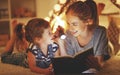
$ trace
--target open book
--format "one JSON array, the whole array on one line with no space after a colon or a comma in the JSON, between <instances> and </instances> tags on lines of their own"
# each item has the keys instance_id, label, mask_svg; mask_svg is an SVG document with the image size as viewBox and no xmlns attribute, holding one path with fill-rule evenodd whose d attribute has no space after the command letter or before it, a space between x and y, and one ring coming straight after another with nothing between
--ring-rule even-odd
<instances>
[{"instance_id":1,"label":"open book","mask_svg":"<svg viewBox=\"0 0 120 75\"><path fill-rule=\"evenodd\" d=\"M94 65L94 63L94 62L89 59L92 55L94 58L93 53L93 48L90 48L90 49L82 51L83 52L80 52L73 56L64 56L52 58L52 63L55 75L56 74L65 73L63 74L71 73L75 73L73 74L77 73L81 73L86 70L90 68L91 67L90 64ZM99 66L95 66L94 68L98 67ZM95 62L96 65L98 63L96 62Z\"/></svg>"}]
</instances>

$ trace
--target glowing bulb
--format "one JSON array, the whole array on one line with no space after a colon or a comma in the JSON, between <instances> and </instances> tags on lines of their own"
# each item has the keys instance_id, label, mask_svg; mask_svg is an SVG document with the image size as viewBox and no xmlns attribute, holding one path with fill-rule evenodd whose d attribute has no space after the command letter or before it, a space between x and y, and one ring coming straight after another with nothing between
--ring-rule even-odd
<instances>
[{"instance_id":1,"label":"glowing bulb","mask_svg":"<svg viewBox=\"0 0 120 75\"><path fill-rule=\"evenodd\" d=\"M56 12L60 10L61 8L62 7L58 4L55 4L54 9Z\"/></svg>"},{"instance_id":2,"label":"glowing bulb","mask_svg":"<svg viewBox=\"0 0 120 75\"><path fill-rule=\"evenodd\" d=\"M59 0L60 4L65 4L66 2L66 0Z\"/></svg>"},{"instance_id":3,"label":"glowing bulb","mask_svg":"<svg viewBox=\"0 0 120 75\"><path fill-rule=\"evenodd\" d=\"M116 0L116 4L120 4L120 0Z\"/></svg>"},{"instance_id":4,"label":"glowing bulb","mask_svg":"<svg viewBox=\"0 0 120 75\"><path fill-rule=\"evenodd\" d=\"M82 0L80 1L85 2L87 0Z\"/></svg>"}]
</instances>

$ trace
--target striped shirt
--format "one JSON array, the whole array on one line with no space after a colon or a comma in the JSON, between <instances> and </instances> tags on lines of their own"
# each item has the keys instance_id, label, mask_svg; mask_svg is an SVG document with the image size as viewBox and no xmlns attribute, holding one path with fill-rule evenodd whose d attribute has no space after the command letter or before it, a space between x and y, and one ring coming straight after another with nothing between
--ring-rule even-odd
<instances>
[{"instance_id":1,"label":"striped shirt","mask_svg":"<svg viewBox=\"0 0 120 75\"><path fill-rule=\"evenodd\" d=\"M51 44L49 44L47 50L48 48L47 55L44 55L44 53L42 51L37 45L31 44L30 45L28 49L28 51L33 52L31 53L35 56L36 60L36 66L37 66L41 68L45 68L49 67L49 66L51 63L51 58L55 57L54 56L54 53L57 51L58 47L59 46L55 43Z\"/></svg>"}]
</instances>

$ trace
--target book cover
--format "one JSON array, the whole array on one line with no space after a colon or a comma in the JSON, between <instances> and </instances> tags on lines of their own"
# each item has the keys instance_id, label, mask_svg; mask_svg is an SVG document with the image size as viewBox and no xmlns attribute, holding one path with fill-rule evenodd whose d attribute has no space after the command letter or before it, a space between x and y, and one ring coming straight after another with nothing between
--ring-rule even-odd
<instances>
[{"instance_id":1,"label":"book cover","mask_svg":"<svg viewBox=\"0 0 120 75\"><path fill-rule=\"evenodd\" d=\"M60 73L66 73L64 74L69 73L75 73L73 74L77 73L80 73L90 68L92 64L93 65L94 63L98 63L96 62L94 62L88 58L92 57L90 56L94 56L93 53L93 48L91 48L86 50L85 50L76 54L73 56L64 56L52 58L52 63L54 70L54 72L55 74ZM96 68L97 67L99 66L94 66L92 66Z\"/></svg>"}]
</instances>

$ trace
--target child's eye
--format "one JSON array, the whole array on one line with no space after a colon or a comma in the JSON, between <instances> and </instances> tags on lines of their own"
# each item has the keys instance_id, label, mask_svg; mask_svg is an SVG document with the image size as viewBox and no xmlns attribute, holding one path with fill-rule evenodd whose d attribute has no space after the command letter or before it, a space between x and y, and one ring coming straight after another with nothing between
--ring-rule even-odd
<instances>
[{"instance_id":1,"label":"child's eye","mask_svg":"<svg viewBox=\"0 0 120 75\"><path fill-rule=\"evenodd\" d=\"M52 32L49 32L49 35L52 35Z\"/></svg>"},{"instance_id":2,"label":"child's eye","mask_svg":"<svg viewBox=\"0 0 120 75\"><path fill-rule=\"evenodd\" d=\"M78 24L76 23L71 24L74 26L78 26Z\"/></svg>"}]
</instances>

